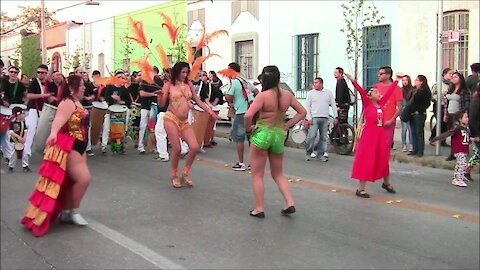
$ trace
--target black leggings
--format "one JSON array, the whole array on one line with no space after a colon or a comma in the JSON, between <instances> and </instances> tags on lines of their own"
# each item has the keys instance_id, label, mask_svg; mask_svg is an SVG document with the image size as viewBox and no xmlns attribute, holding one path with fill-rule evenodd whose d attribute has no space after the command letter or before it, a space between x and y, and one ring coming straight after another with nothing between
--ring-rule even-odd
<instances>
[{"instance_id":1,"label":"black leggings","mask_svg":"<svg viewBox=\"0 0 480 270\"><path fill-rule=\"evenodd\" d=\"M85 153L87 146L87 142L85 141L81 141L77 139L75 139L72 149L76 151L81 155L83 155Z\"/></svg>"}]
</instances>

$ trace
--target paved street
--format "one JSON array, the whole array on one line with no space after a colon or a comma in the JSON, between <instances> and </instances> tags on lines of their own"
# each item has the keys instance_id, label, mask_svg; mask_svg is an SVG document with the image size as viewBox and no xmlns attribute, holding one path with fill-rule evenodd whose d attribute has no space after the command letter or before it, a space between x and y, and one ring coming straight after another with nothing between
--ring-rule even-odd
<instances>
[{"instance_id":1,"label":"paved street","mask_svg":"<svg viewBox=\"0 0 480 270\"><path fill-rule=\"evenodd\" d=\"M18 170L13 174L7 174L3 163L1 177L1 269L135 269L172 268L223 269L232 268L269 269L273 268L290 269L308 268L313 269L339 268L348 269L479 269L479 180L469 184L469 188L459 188L450 184L453 171L423 167L413 164L391 163L392 182L398 193L392 195L381 189L381 182L367 185L367 191L372 195L371 199L356 198L354 192L357 182L349 179L352 157L331 154L328 164L317 160L305 162L303 150L288 148L286 154L285 171L290 180L298 212L290 217L280 216L284 201L270 178L266 178L266 218L262 220L250 217L247 212L253 207L249 172L233 172L229 166L236 161L233 144L226 139L218 138L219 145L200 154L192 170L193 188L172 189L169 177L169 164L152 160L153 154L141 156L131 148L124 157L109 154L103 158L96 149L96 156L88 158L93 178L81 209L83 215L91 224L82 229L71 225L54 224L47 236L35 238L18 223L37 178L36 173L26 174ZM41 160L38 156L32 160L32 169L37 170Z\"/></svg>"}]
</instances>

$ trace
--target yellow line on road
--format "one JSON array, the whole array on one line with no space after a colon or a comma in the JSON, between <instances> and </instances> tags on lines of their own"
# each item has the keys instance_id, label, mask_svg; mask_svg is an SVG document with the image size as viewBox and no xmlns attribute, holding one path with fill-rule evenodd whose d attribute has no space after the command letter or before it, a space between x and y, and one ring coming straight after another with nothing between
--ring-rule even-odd
<instances>
[{"instance_id":1,"label":"yellow line on road","mask_svg":"<svg viewBox=\"0 0 480 270\"><path fill-rule=\"evenodd\" d=\"M435 207L424 204L404 200L397 198L390 197L379 195L373 195L369 200L380 203L387 204L393 206L437 215L462 220L478 224L480 224L480 216L473 215L456 211ZM286 175L287 178L291 184L293 184L320 190L332 192L342 195L349 196L356 196L353 191L323 184L311 180L295 177L290 177ZM231 171L230 164L223 164L218 161L210 159L197 158L197 161L213 167L223 168ZM264 174L268 175L271 173L267 172Z\"/></svg>"}]
</instances>

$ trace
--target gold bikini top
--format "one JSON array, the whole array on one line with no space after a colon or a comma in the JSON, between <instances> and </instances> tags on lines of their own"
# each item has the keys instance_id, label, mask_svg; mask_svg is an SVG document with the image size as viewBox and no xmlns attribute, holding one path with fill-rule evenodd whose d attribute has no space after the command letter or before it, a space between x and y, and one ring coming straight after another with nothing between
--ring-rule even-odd
<instances>
[{"instance_id":1,"label":"gold bikini top","mask_svg":"<svg viewBox=\"0 0 480 270\"><path fill-rule=\"evenodd\" d=\"M70 117L67 122L62 128L61 131L73 137L78 140L83 141L87 138L86 134L88 125L88 111L85 109L81 107L77 106L74 112Z\"/></svg>"},{"instance_id":2,"label":"gold bikini top","mask_svg":"<svg viewBox=\"0 0 480 270\"><path fill-rule=\"evenodd\" d=\"M180 91L174 91L170 92L169 96L171 104L176 108L178 108L179 107L181 98L183 97L188 101L190 101L192 97L192 93L189 88L187 84L181 84L183 85L178 85L180 89Z\"/></svg>"}]
</instances>

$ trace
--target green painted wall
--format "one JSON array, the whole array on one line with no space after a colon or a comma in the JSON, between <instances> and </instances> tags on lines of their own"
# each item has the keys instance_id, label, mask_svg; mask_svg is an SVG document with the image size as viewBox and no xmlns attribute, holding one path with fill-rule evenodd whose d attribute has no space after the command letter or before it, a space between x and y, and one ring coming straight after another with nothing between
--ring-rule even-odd
<instances>
[{"instance_id":1,"label":"green painted wall","mask_svg":"<svg viewBox=\"0 0 480 270\"><path fill-rule=\"evenodd\" d=\"M40 46L39 35L31 35L26 37L22 38L21 49L21 53L22 67L21 65L22 74L25 74L31 78L36 76L37 67L41 64L41 51Z\"/></svg>"},{"instance_id":2,"label":"green painted wall","mask_svg":"<svg viewBox=\"0 0 480 270\"><path fill-rule=\"evenodd\" d=\"M144 56L149 51L143 48L137 43L133 41L123 39L127 35L133 36L128 17L130 16L135 20L141 20L143 24L145 35L149 42L151 39L150 47L155 57L150 56L149 61L152 65L157 65L161 70L161 65L159 62L159 57L155 48L158 43L161 43L167 54L172 46L166 28L161 27L163 20L158 12L163 12L172 18L172 21L177 24L187 24L187 5L186 1L172 1L166 3L114 17L114 63L115 69L121 68L125 68L125 57L129 55L130 62ZM129 70L138 70L137 66L132 65ZM180 28L185 31L185 27Z\"/></svg>"}]
</instances>

